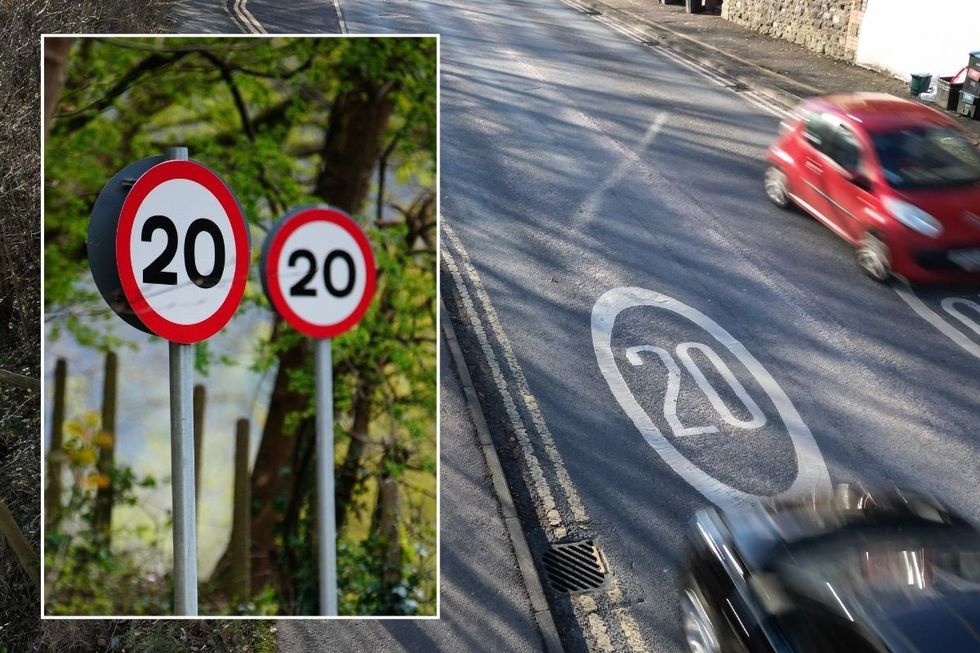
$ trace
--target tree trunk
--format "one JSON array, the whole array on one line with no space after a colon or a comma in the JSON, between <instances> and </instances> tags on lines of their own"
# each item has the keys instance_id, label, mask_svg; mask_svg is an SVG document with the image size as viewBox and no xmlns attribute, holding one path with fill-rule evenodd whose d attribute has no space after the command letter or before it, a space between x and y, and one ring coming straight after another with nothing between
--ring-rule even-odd
<instances>
[{"instance_id":1,"label":"tree trunk","mask_svg":"<svg viewBox=\"0 0 980 653\"><path fill-rule=\"evenodd\" d=\"M394 104L386 95L388 88L377 89L357 87L338 96L332 106L330 123L321 153L323 166L316 182L314 193L323 200L349 213L355 213L362 205L369 189L371 174L382 152L380 139L394 108Z\"/></svg>"},{"instance_id":2,"label":"tree trunk","mask_svg":"<svg viewBox=\"0 0 980 653\"><path fill-rule=\"evenodd\" d=\"M114 498L114 490L112 479L114 467L117 373L117 355L113 352L108 352L105 359L101 433L109 437L108 441L99 443L99 456L97 466L98 474L107 482L100 480L95 500L93 520L93 528L108 548L111 544L111 521Z\"/></svg>"},{"instance_id":3,"label":"tree trunk","mask_svg":"<svg viewBox=\"0 0 980 653\"><path fill-rule=\"evenodd\" d=\"M248 419L239 419L236 426L235 461L233 509L233 523L230 547L232 555L231 572L232 580L230 594L236 602L245 602L251 599L250 580L250 520L249 445L250 426Z\"/></svg>"},{"instance_id":4,"label":"tree trunk","mask_svg":"<svg viewBox=\"0 0 980 653\"><path fill-rule=\"evenodd\" d=\"M45 39L44 56L44 91L45 95L44 110L44 129L47 134L64 83L69 51L73 42L73 38L59 37L50 37Z\"/></svg>"},{"instance_id":5,"label":"tree trunk","mask_svg":"<svg viewBox=\"0 0 980 653\"><path fill-rule=\"evenodd\" d=\"M401 582L402 566L402 554L399 535L401 504L401 497L397 480L392 477L384 477L381 482L380 493L380 516L379 535L383 544L383 574L382 578L385 588L385 595L390 595L392 589Z\"/></svg>"},{"instance_id":6,"label":"tree trunk","mask_svg":"<svg viewBox=\"0 0 980 653\"><path fill-rule=\"evenodd\" d=\"M51 443L47 461L47 479L48 483L45 498L45 515L48 528L55 527L60 517L62 499L63 441L64 431L67 372L67 361L63 358L58 358L56 362L54 400L51 427Z\"/></svg>"},{"instance_id":7,"label":"tree trunk","mask_svg":"<svg viewBox=\"0 0 980 653\"><path fill-rule=\"evenodd\" d=\"M361 463L368 441L368 429L370 421L372 388L364 388L363 383L354 401L353 412L353 420L350 436L351 440L342 465L337 476L335 495L335 509L337 529L338 533L342 532L345 525L355 488L362 479Z\"/></svg>"},{"instance_id":8,"label":"tree trunk","mask_svg":"<svg viewBox=\"0 0 980 653\"><path fill-rule=\"evenodd\" d=\"M289 388L291 370L301 368L313 359L308 339L299 340L279 355L279 366L269 403L269 409L253 469L251 494L254 513L252 519L252 556L251 585L253 592L257 592L274 580L276 553L275 534L283 516L279 505L289 479L283 478L281 472L292 459L297 439L292 431L286 431L286 421L290 414L301 411L308 405L309 398ZM273 339L286 328L284 323L277 319L274 329Z\"/></svg>"}]
</instances>

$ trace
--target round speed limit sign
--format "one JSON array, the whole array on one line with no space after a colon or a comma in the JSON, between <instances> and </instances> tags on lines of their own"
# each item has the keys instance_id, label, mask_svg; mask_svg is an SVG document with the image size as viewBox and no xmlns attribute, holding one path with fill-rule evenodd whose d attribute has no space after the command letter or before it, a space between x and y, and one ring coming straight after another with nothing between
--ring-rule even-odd
<instances>
[{"instance_id":1,"label":"round speed limit sign","mask_svg":"<svg viewBox=\"0 0 980 653\"><path fill-rule=\"evenodd\" d=\"M224 327L238 308L247 282L250 259L250 242L247 223L235 196L214 172L197 162L186 160L165 160L144 169L128 191L113 188L122 173L112 180L102 195L126 193L118 214L111 211L99 211L99 200L93 213L89 231L89 256L97 285L112 308L131 324L173 342L194 343L209 338Z\"/></svg>"},{"instance_id":2,"label":"round speed limit sign","mask_svg":"<svg viewBox=\"0 0 980 653\"><path fill-rule=\"evenodd\" d=\"M345 213L326 205L298 209L285 215L275 226L266 239L260 264L263 287L270 302L284 320L299 331L317 338L332 338L352 328L363 316L370 304L376 285L375 261L368 240L358 225Z\"/></svg>"}]
</instances>

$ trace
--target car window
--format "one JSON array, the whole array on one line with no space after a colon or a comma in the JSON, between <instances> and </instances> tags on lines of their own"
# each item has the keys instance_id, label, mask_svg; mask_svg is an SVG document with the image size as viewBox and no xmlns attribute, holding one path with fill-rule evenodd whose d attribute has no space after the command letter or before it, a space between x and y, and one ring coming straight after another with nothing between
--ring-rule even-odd
<instances>
[{"instance_id":1,"label":"car window","mask_svg":"<svg viewBox=\"0 0 980 653\"><path fill-rule=\"evenodd\" d=\"M829 122L824 114L820 113L812 113L806 122L806 128L803 134L813 147L821 151L826 153L830 146L830 141L834 132L834 128L833 124Z\"/></svg>"},{"instance_id":2,"label":"car window","mask_svg":"<svg viewBox=\"0 0 980 653\"><path fill-rule=\"evenodd\" d=\"M816 113L812 113L807 119L804 136L817 150L826 152L829 145L830 138L832 134L832 127L827 121L822 114Z\"/></svg>"},{"instance_id":3,"label":"car window","mask_svg":"<svg viewBox=\"0 0 980 653\"><path fill-rule=\"evenodd\" d=\"M940 187L980 182L980 152L955 130L947 127L923 127L892 132L873 134L872 141L884 175L889 184L896 188L911 188Z\"/></svg>"},{"instance_id":4,"label":"car window","mask_svg":"<svg viewBox=\"0 0 980 653\"><path fill-rule=\"evenodd\" d=\"M846 170L856 172L859 168L861 162L860 151L860 147L856 136L847 128L843 126L839 126L834 130L829 150L827 153L833 160Z\"/></svg>"}]
</instances>

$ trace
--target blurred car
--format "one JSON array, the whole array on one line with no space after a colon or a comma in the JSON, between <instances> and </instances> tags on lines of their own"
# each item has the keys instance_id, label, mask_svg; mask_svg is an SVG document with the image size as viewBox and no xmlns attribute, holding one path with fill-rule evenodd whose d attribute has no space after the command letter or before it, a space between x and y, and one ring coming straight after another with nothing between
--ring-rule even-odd
<instances>
[{"instance_id":1,"label":"blurred car","mask_svg":"<svg viewBox=\"0 0 980 653\"><path fill-rule=\"evenodd\" d=\"M857 248L857 261L864 273L882 282L895 273L915 282L980 282L980 153L952 119L922 104L879 92L818 97L803 102L768 151L764 190L771 201L784 209L794 203Z\"/></svg>"},{"instance_id":2,"label":"blurred car","mask_svg":"<svg viewBox=\"0 0 980 653\"><path fill-rule=\"evenodd\" d=\"M689 651L697 653L736 652L924 652L963 653L980 650L980 532L935 501L898 490L869 492L845 485L838 487L833 498L751 506L735 512L699 511L694 518L694 547L681 597L684 630Z\"/></svg>"}]
</instances>

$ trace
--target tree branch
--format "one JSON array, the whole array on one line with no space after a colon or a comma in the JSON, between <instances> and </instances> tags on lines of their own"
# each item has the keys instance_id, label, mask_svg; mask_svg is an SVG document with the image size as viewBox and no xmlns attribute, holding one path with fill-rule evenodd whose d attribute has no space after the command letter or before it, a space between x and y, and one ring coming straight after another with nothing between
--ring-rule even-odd
<instances>
[{"instance_id":1,"label":"tree branch","mask_svg":"<svg viewBox=\"0 0 980 653\"><path fill-rule=\"evenodd\" d=\"M72 132L82 128L86 125L105 109L109 107L114 100L128 90L138 80L145 74L173 64L190 53L185 51L174 53L170 55L153 54L144 59L123 76L99 99L81 109L57 115L58 118L67 119L64 123L64 130Z\"/></svg>"},{"instance_id":2,"label":"tree branch","mask_svg":"<svg viewBox=\"0 0 980 653\"><path fill-rule=\"evenodd\" d=\"M40 389L40 383L38 379L9 371L0 369L0 382L20 388L36 391Z\"/></svg>"}]
</instances>

